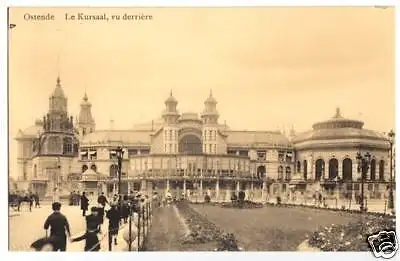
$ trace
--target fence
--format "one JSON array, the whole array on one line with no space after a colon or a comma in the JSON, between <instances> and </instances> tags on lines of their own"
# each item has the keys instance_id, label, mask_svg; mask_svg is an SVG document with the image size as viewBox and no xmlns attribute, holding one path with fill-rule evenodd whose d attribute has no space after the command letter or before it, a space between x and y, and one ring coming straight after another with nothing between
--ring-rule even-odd
<instances>
[{"instance_id":1,"label":"fence","mask_svg":"<svg viewBox=\"0 0 400 261\"><path fill-rule=\"evenodd\" d=\"M121 247L120 245L117 249L113 249L112 241L112 237L108 232L108 241L109 251L145 251L149 232L151 227L153 215L153 207L158 205L152 200L149 200L142 203L135 209L131 206L129 211L128 222L119 228L120 232L119 235L120 241L125 241L126 245Z\"/></svg>"}]
</instances>

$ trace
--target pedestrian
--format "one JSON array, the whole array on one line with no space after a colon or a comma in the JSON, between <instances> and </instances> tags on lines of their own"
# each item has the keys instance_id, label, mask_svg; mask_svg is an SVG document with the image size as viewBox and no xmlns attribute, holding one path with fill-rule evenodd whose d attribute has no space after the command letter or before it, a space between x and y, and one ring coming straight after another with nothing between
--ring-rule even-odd
<instances>
[{"instance_id":1,"label":"pedestrian","mask_svg":"<svg viewBox=\"0 0 400 261\"><path fill-rule=\"evenodd\" d=\"M125 195L123 197L122 205L121 203L122 210L121 212L124 223L126 224L130 213L130 206L129 202L128 197L129 196Z\"/></svg>"},{"instance_id":2,"label":"pedestrian","mask_svg":"<svg viewBox=\"0 0 400 261\"><path fill-rule=\"evenodd\" d=\"M70 192L69 199L69 206L73 206L74 204L74 196L73 192Z\"/></svg>"},{"instance_id":3,"label":"pedestrian","mask_svg":"<svg viewBox=\"0 0 400 261\"><path fill-rule=\"evenodd\" d=\"M82 212L82 216L86 216L86 212L88 209L89 204L89 200L86 196L86 193L84 192L82 192L82 196L80 198L80 204Z\"/></svg>"},{"instance_id":4,"label":"pedestrian","mask_svg":"<svg viewBox=\"0 0 400 261\"><path fill-rule=\"evenodd\" d=\"M80 191L78 190L76 194L76 202L79 207L80 204Z\"/></svg>"},{"instance_id":5,"label":"pedestrian","mask_svg":"<svg viewBox=\"0 0 400 261\"><path fill-rule=\"evenodd\" d=\"M39 207L40 209L40 199L38 194L37 191L34 195L35 203L35 208Z\"/></svg>"},{"instance_id":6,"label":"pedestrian","mask_svg":"<svg viewBox=\"0 0 400 261\"><path fill-rule=\"evenodd\" d=\"M86 231L83 235L73 239L71 239L71 242L75 242L85 240L85 245L84 250L85 252L94 251L99 251L100 249L100 243L97 235L100 231L100 225L98 215L98 208L96 207L92 207L91 210L91 214L87 216L86 217L86 224L87 226Z\"/></svg>"},{"instance_id":7,"label":"pedestrian","mask_svg":"<svg viewBox=\"0 0 400 261\"><path fill-rule=\"evenodd\" d=\"M66 233L70 238L70 229L68 221L66 217L60 212L61 208L61 203L55 201L52 205L53 214L49 215L45 222L44 227L46 234L47 238L47 231L50 227L50 235L53 239L54 247L53 251L66 251Z\"/></svg>"},{"instance_id":8,"label":"pedestrian","mask_svg":"<svg viewBox=\"0 0 400 261\"><path fill-rule=\"evenodd\" d=\"M120 216L120 212L118 208L118 205L114 202L112 202L110 206L111 208L107 211L106 216L109 221L108 231L108 235L109 241L108 240L109 246L109 251L112 251L112 240L114 237L114 245L117 245L117 238L119 227Z\"/></svg>"},{"instance_id":9,"label":"pedestrian","mask_svg":"<svg viewBox=\"0 0 400 261\"><path fill-rule=\"evenodd\" d=\"M104 221L104 211L105 213L104 209L107 203L108 205L109 203L107 199L104 195L104 192L102 192L100 196L99 196L97 201L99 205L99 217L102 225Z\"/></svg>"},{"instance_id":10,"label":"pedestrian","mask_svg":"<svg viewBox=\"0 0 400 261\"><path fill-rule=\"evenodd\" d=\"M112 201L117 204L119 203L118 200L119 199L117 194L114 194Z\"/></svg>"},{"instance_id":11,"label":"pedestrian","mask_svg":"<svg viewBox=\"0 0 400 261\"><path fill-rule=\"evenodd\" d=\"M104 195L104 192L102 192L98 198L98 203L104 207L105 207L106 204L110 204L109 203L107 199Z\"/></svg>"}]
</instances>

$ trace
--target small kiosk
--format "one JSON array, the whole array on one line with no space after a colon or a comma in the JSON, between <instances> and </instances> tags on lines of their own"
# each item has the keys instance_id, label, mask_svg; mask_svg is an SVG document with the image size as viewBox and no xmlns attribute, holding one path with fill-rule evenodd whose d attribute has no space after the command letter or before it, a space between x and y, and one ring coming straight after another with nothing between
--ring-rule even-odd
<instances>
[{"instance_id":1,"label":"small kiosk","mask_svg":"<svg viewBox=\"0 0 400 261\"><path fill-rule=\"evenodd\" d=\"M81 180L82 190L85 191L88 196L93 196L98 194L99 186L99 177L100 175L98 173L91 169L87 169L82 175Z\"/></svg>"}]
</instances>

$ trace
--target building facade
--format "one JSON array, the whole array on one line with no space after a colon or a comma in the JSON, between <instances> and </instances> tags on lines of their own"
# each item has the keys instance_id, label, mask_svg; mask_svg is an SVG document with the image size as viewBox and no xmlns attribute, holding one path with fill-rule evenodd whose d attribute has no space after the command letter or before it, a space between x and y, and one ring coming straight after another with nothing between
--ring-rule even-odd
<instances>
[{"instance_id":1,"label":"building facade","mask_svg":"<svg viewBox=\"0 0 400 261\"><path fill-rule=\"evenodd\" d=\"M57 191L61 193L68 193L73 190L86 190L88 185L108 193L116 193L118 189L118 162L114 152L120 146L124 148L121 176L121 192L125 193L132 190L156 190L160 192L168 190L177 194L183 193L201 197L206 193L216 200L229 199L233 191L246 190L253 198L264 199L269 196L285 193L294 187L305 190L311 185L319 181L326 190L343 191L343 187L356 192L359 178L355 156L358 151L369 151L373 155L368 182L368 188L372 185L371 192L376 196L386 188L390 175L388 166L389 158L389 143L385 136L374 131L364 130L362 122L344 119L338 110L334 118L325 122L314 124L313 131L296 135L293 130L289 138L278 131L249 131L231 130L227 124L220 124L216 101L211 92L204 103L204 110L200 113L179 113L178 102L171 93L165 101L165 110L161 113L160 118L147 124L140 124L129 130L95 130L95 122L91 113L91 105L86 94L82 100L79 118L74 121L67 111L67 99L62 89L59 78L50 100L49 113L41 120L36 121L35 125L20 132L16 139L18 143L19 184L22 189L34 190L44 195Z\"/></svg>"}]
</instances>

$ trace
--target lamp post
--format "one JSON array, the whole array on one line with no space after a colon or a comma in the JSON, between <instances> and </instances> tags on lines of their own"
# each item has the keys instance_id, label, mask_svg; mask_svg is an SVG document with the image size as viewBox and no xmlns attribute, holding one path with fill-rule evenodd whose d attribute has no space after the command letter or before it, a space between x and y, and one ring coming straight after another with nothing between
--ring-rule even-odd
<instances>
[{"instance_id":1,"label":"lamp post","mask_svg":"<svg viewBox=\"0 0 400 261\"><path fill-rule=\"evenodd\" d=\"M122 163L124 152L124 148L123 150L122 146L119 146L118 148L112 151L112 153L116 156L118 163L118 194L121 195L121 183L122 167Z\"/></svg>"},{"instance_id":2,"label":"lamp post","mask_svg":"<svg viewBox=\"0 0 400 261\"><path fill-rule=\"evenodd\" d=\"M390 146L390 183L389 192L388 207L389 209L393 209L394 208L394 204L393 185L393 147L395 134L393 130L391 130L388 134Z\"/></svg>"},{"instance_id":3,"label":"lamp post","mask_svg":"<svg viewBox=\"0 0 400 261\"><path fill-rule=\"evenodd\" d=\"M363 155L359 152L358 152L356 157L358 164L358 169L359 173L361 170L361 198L360 209L363 213L365 211L364 202L364 180L369 168L370 163L371 159L371 154L368 152L365 153L365 155Z\"/></svg>"}]
</instances>

